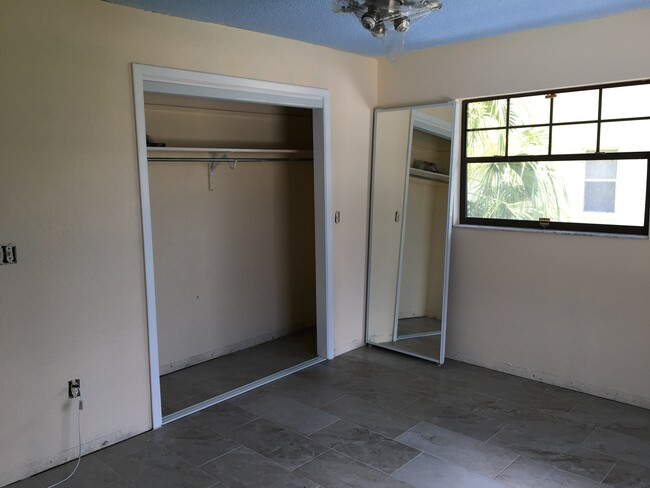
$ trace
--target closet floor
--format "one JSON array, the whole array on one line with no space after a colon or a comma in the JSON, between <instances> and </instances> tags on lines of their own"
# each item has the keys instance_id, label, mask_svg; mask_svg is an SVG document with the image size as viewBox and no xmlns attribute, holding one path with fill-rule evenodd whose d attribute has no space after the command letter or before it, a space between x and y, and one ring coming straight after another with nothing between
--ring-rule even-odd
<instances>
[{"instance_id":1,"label":"closet floor","mask_svg":"<svg viewBox=\"0 0 650 488\"><path fill-rule=\"evenodd\" d=\"M270 341L161 376L162 414L166 416L209 399L314 358L317 356L316 341L316 328L311 328Z\"/></svg>"},{"instance_id":2,"label":"closet floor","mask_svg":"<svg viewBox=\"0 0 650 488\"><path fill-rule=\"evenodd\" d=\"M451 360L440 367L428 362L376 348L363 347L172 423L83 457L78 472L62 487L125 488L271 488L346 488L650 488L650 410L616 402ZM11 488L43 488L65 477L73 470L76 460L15 484Z\"/></svg>"}]
</instances>

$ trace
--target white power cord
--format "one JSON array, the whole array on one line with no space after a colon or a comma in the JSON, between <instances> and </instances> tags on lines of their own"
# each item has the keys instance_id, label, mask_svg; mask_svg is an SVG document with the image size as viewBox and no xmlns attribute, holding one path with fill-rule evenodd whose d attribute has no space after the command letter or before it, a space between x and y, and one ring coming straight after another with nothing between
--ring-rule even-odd
<instances>
[{"instance_id":1,"label":"white power cord","mask_svg":"<svg viewBox=\"0 0 650 488\"><path fill-rule=\"evenodd\" d=\"M81 410L83 410L83 400L81 395L81 391L79 388L78 421L78 432L79 448L79 452L77 462L74 469L71 474L64 479L54 484L48 486L48 488L53 488L69 480L76 472L80 464L81 459L82 455L82 442L81 425L80 421L81 417Z\"/></svg>"}]
</instances>

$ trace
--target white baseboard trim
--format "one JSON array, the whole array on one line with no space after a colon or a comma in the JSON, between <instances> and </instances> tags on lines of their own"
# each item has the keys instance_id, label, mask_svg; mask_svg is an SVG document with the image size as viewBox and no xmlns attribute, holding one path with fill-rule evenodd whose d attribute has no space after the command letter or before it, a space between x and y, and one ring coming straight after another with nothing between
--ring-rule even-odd
<instances>
[{"instance_id":1,"label":"white baseboard trim","mask_svg":"<svg viewBox=\"0 0 650 488\"><path fill-rule=\"evenodd\" d=\"M547 384L561 387L607 399L624 403L644 408L650 408L650 399L639 395L616 390L606 387L576 380L541 371L531 370L523 367L501 362L487 363L477 361L472 357L468 355L454 351L448 351L445 357L477 366L541 382Z\"/></svg>"},{"instance_id":2,"label":"white baseboard trim","mask_svg":"<svg viewBox=\"0 0 650 488\"><path fill-rule=\"evenodd\" d=\"M51 456L47 457L18 468L7 471L0 474L0 488L55 467L77 459L78 455L78 446L76 446ZM117 431L102 437L82 443L82 455L86 455L135 436L141 434L142 432L125 433L121 431ZM82 459L80 464L84 464L84 459Z\"/></svg>"},{"instance_id":3,"label":"white baseboard trim","mask_svg":"<svg viewBox=\"0 0 650 488\"><path fill-rule=\"evenodd\" d=\"M225 346L180 360L168 363L160 366L160 376L164 375L213 359L245 349L294 333L315 327L315 322L306 322L289 327L278 329L232 344Z\"/></svg>"}]
</instances>

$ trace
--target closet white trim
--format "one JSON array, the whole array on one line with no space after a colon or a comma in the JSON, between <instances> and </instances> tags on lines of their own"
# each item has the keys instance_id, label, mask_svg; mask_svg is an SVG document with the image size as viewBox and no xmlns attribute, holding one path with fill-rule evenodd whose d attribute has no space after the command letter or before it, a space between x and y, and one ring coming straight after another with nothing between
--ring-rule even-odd
<instances>
[{"instance_id":1,"label":"closet white trim","mask_svg":"<svg viewBox=\"0 0 650 488\"><path fill-rule=\"evenodd\" d=\"M150 200L149 196L148 151L166 149L147 147L144 104L144 92L151 92L293 107L313 109L313 145L317 308L317 350L320 357L330 359L334 357L333 326L332 211L330 97L329 90L206 73L138 64L132 64L134 101L139 169L143 238L150 376L152 426L155 430L162 425L162 416L159 373L158 344ZM197 150L212 152L220 152L210 148L177 148L190 152Z\"/></svg>"}]
</instances>

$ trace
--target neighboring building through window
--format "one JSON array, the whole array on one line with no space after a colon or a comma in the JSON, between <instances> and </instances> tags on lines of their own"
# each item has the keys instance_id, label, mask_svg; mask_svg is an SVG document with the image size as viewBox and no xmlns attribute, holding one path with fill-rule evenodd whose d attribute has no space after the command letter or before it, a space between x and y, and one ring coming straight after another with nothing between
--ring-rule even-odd
<instances>
[{"instance_id":1,"label":"neighboring building through window","mask_svg":"<svg viewBox=\"0 0 650 488\"><path fill-rule=\"evenodd\" d=\"M463 101L463 136L461 170L461 223L487 226L520 227L566 231L579 231L639 235L648 235L648 169L650 157L650 81L638 82Z\"/></svg>"},{"instance_id":2,"label":"neighboring building through window","mask_svg":"<svg viewBox=\"0 0 650 488\"><path fill-rule=\"evenodd\" d=\"M584 212L599 212L614 213L616 205L616 183L617 161L613 160L596 160L585 162Z\"/></svg>"}]
</instances>

